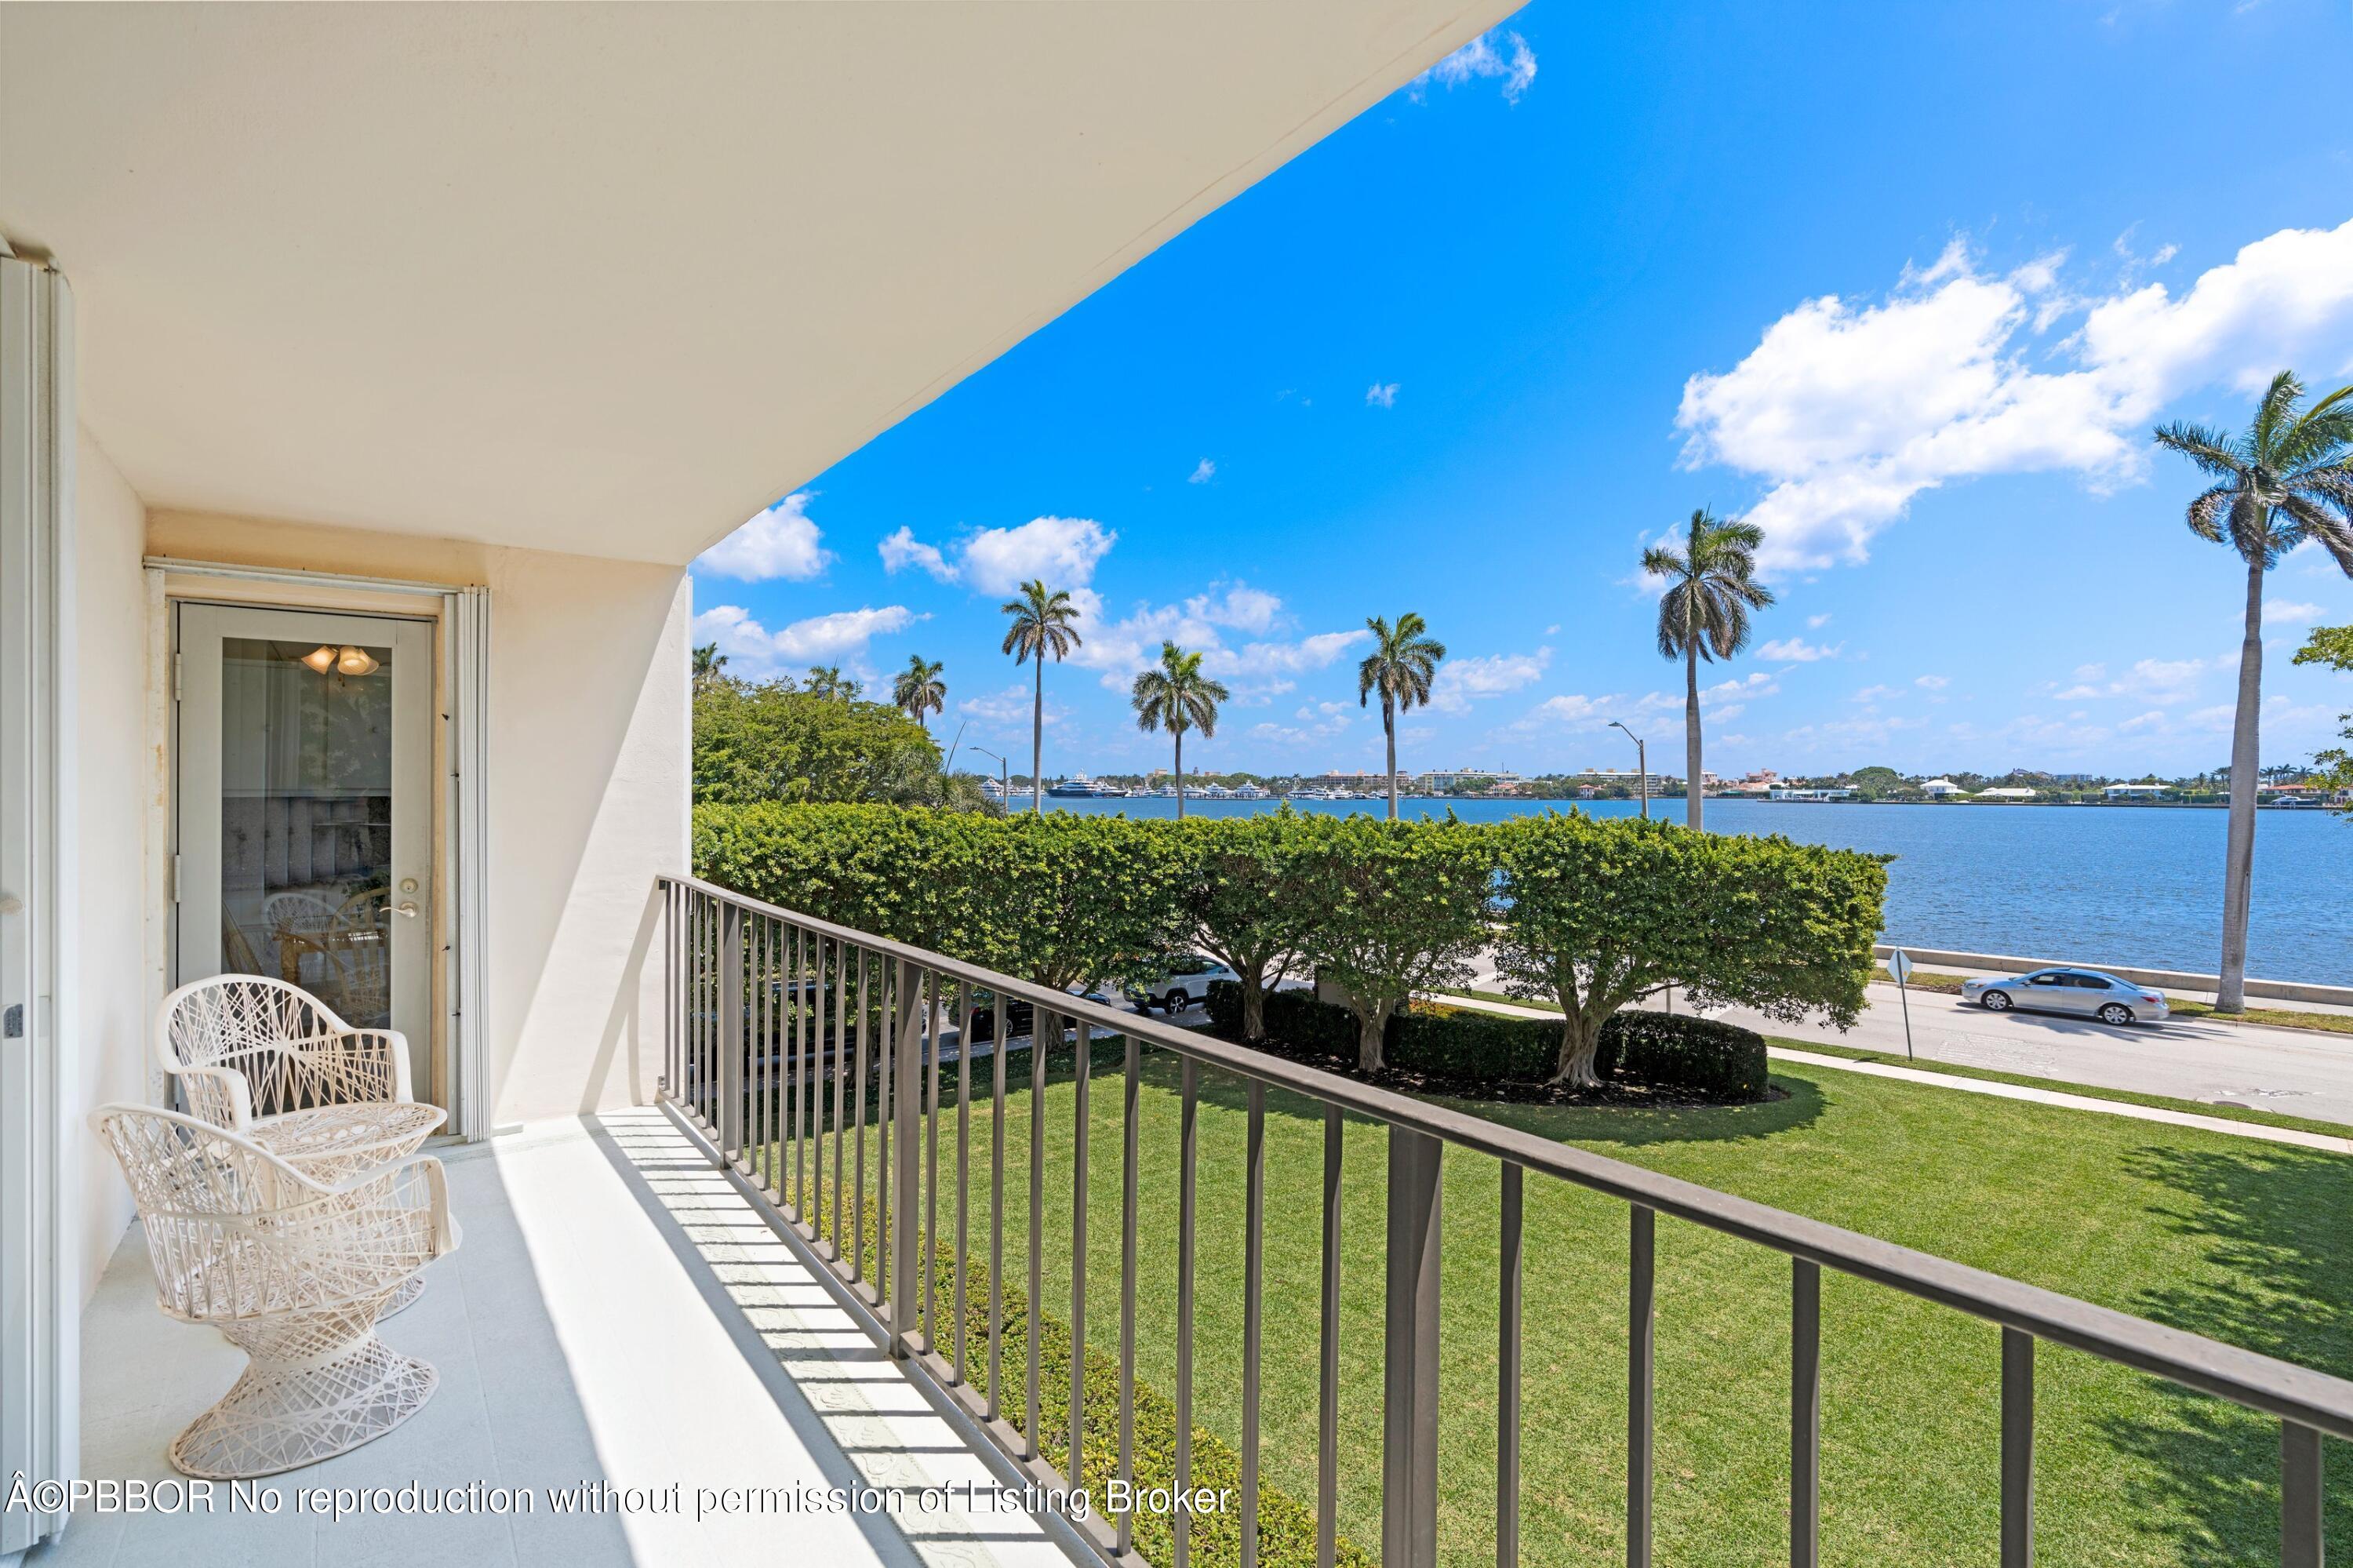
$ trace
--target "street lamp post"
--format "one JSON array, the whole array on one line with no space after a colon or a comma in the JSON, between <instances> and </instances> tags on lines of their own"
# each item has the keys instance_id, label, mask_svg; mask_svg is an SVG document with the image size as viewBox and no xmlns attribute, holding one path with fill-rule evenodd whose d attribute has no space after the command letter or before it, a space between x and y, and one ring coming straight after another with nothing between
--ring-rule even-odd
<instances>
[{"instance_id":1,"label":"street lamp post","mask_svg":"<svg viewBox=\"0 0 2353 1568\"><path fill-rule=\"evenodd\" d=\"M1648 819L1649 792L1645 741L1620 722L1612 720L1608 727L1617 727L1633 741L1638 749L1638 769L1641 818Z\"/></svg>"},{"instance_id":2,"label":"street lamp post","mask_svg":"<svg viewBox=\"0 0 2353 1568\"><path fill-rule=\"evenodd\" d=\"M1000 762L1000 801L1009 812L1009 765L1004 756L976 745L973 747L977 753Z\"/></svg>"}]
</instances>

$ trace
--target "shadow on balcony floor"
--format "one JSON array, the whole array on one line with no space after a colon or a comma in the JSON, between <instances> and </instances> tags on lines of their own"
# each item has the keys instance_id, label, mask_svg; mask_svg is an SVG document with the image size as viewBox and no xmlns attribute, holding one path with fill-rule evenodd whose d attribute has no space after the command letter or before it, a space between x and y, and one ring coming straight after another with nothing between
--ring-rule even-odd
<instances>
[{"instance_id":1,"label":"shadow on balcony floor","mask_svg":"<svg viewBox=\"0 0 2353 1568\"><path fill-rule=\"evenodd\" d=\"M1061 1550L1024 1513L919 1512L913 1495L926 1486L988 1485L989 1472L915 1388L667 1118L650 1109L547 1124L447 1156L465 1246L430 1270L424 1298L384 1326L388 1343L436 1364L443 1381L429 1405L401 1429L348 1456L261 1482L282 1500L277 1514L232 1510L224 1487L211 1513L79 1514L61 1540L27 1556L27 1568L166 1563L184 1568L377 1563L751 1565L793 1561L856 1565L1067 1568ZM172 1322L156 1311L143 1239L136 1226L119 1248L84 1318L84 1474L90 1478L164 1479L170 1438L233 1382L242 1360L215 1331ZM397 1488L503 1489L532 1498L533 1512L401 1510ZM903 1512L783 1511L783 1493L860 1485L907 1489ZM558 1514L551 1499L587 1485L678 1496L676 1510ZM336 1520L301 1508L298 1493L313 1489L394 1489L393 1506ZM764 1507L697 1512L698 1492L764 1495Z\"/></svg>"}]
</instances>

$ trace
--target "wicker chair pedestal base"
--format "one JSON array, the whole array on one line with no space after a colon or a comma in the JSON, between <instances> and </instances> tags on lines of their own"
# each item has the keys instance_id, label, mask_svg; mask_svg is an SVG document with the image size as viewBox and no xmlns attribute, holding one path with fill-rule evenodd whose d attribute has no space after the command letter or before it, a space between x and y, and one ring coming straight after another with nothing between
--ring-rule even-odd
<instances>
[{"instance_id":1,"label":"wicker chair pedestal base","mask_svg":"<svg viewBox=\"0 0 2353 1568\"><path fill-rule=\"evenodd\" d=\"M301 1467L351 1451L395 1429L425 1405L438 1384L435 1367L385 1346L373 1332L377 1308L370 1306L356 1335L333 1351L303 1356L301 1340L316 1344L322 1323L315 1317L283 1324L256 1323L222 1326L226 1334L250 1356L250 1363L224 1398L185 1429L171 1446L170 1462L185 1475L211 1479L248 1478Z\"/></svg>"},{"instance_id":2,"label":"wicker chair pedestal base","mask_svg":"<svg viewBox=\"0 0 2353 1568\"><path fill-rule=\"evenodd\" d=\"M410 1277L392 1297L379 1314L379 1321L400 1313L415 1303L426 1290L426 1280L421 1273Z\"/></svg>"}]
</instances>

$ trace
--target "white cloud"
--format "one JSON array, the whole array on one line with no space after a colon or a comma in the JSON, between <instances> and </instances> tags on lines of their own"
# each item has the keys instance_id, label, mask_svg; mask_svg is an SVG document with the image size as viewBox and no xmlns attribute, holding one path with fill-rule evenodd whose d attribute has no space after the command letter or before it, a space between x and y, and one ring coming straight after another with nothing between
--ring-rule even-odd
<instances>
[{"instance_id":1,"label":"white cloud","mask_svg":"<svg viewBox=\"0 0 2353 1568\"><path fill-rule=\"evenodd\" d=\"M1883 684L1874 684L1860 689L1854 695L1853 701L1867 705L1873 705L1880 701L1898 695L1897 688Z\"/></svg>"},{"instance_id":2,"label":"white cloud","mask_svg":"<svg viewBox=\"0 0 2353 1568\"><path fill-rule=\"evenodd\" d=\"M2353 220L2333 230L2282 230L2248 245L2177 297L2159 282L2082 301L2059 291L2057 259L2043 257L2000 277L1980 273L1957 238L1928 269L1909 270L1883 302L1859 305L1833 295L1806 301L1767 329L1757 346L1729 372L1692 376L1678 410L1687 461L1720 463L1765 479L1768 492L1746 515L1767 531L1763 564L1783 571L1864 560L1872 536L1901 516L1915 495L1947 482L1997 473L2071 471L2098 487L2135 481L2149 471L2146 426L2175 397L2213 385L2250 393L2284 364L2334 376L2353 364ZM2061 319L2081 315L2077 329L2042 349L2033 340Z\"/></svg>"},{"instance_id":3,"label":"white cloud","mask_svg":"<svg viewBox=\"0 0 2353 1568\"><path fill-rule=\"evenodd\" d=\"M1819 630L1829 623L1832 618L1829 612L1809 616L1807 622L1809 629Z\"/></svg>"},{"instance_id":4,"label":"white cloud","mask_svg":"<svg viewBox=\"0 0 2353 1568\"><path fill-rule=\"evenodd\" d=\"M755 677L771 673L786 663L826 662L861 653L871 638L897 632L925 618L901 605L839 611L799 620L772 633L739 605L720 605L695 616L691 630L697 642L715 641L735 669Z\"/></svg>"},{"instance_id":5,"label":"white cloud","mask_svg":"<svg viewBox=\"0 0 2353 1568\"><path fill-rule=\"evenodd\" d=\"M2313 623L2326 612L2320 605L2287 600L2273 600L2265 603L2262 616L2263 624L2269 625L2300 626Z\"/></svg>"},{"instance_id":6,"label":"white cloud","mask_svg":"<svg viewBox=\"0 0 2353 1568\"><path fill-rule=\"evenodd\" d=\"M1213 479L1217 471L1217 465L1211 459L1205 457L1200 459L1196 468L1188 476L1187 483L1203 484Z\"/></svg>"},{"instance_id":7,"label":"white cloud","mask_svg":"<svg viewBox=\"0 0 2353 1568\"><path fill-rule=\"evenodd\" d=\"M1515 104L1525 93L1537 74L1537 60L1533 51L1519 33L1489 31L1445 57L1409 84L1409 94L1416 101L1422 101L1429 84L1434 81L1450 90L1476 80L1499 79L1504 99Z\"/></svg>"},{"instance_id":8,"label":"white cloud","mask_svg":"<svg viewBox=\"0 0 2353 1568\"><path fill-rule=\"evenodd\" d=\"M1522 732L1555 727L1586 730L1605 727L1620 699L1611 695L1593 697L1577 694L1552 696L1538 704L1509 728Z\"/></svg>"},{"instance_id":9,"label":"white cloud","mask_svg":"<svg viewBox=\"0 0 2353 1568\"><path fill-rule=\"evenodd\" d=\"M1186 600L1187 612L1208 624L1250 632L1263 633L1272 630L1282 620L1282 600L1277 596L1239 581L1228 585L1213 585L1208 592Z\"/></svg>"},{"instance_id":10,"label":"white cloud","mask_svg":"<svg viewBox=\"0 0 2353 1568\"><path fill-rule=\"evenodd\" d=\"M880 542L879 550L886 572L893 575L907 567L917 567L944 582L955 582L958 577L957 571L938 548L915 539L910 527L903 525Z\"/></svg>"},{"instance_id":11,"label":"white cloud","mask_svg":"<svg viewBox=\"0 0 2353 1568\"><path fill-rule=\"evenodd\" d=\"M1002 727L1018 725L1025 729L1031 721L1036 693L1029 683L1017 683L998 692L962 700L956 705L958 712L989 726ZM1043 710L1045 725L1050 728L1068 716L1070 710L1049 696Z\"/></svg>"},{"instance_id":12,"label":"white cloud","mask_svg":"<svg viewBox=\"0 0 2353 1568\"><path fill-rule=\"evenodd\" d=\"M953 564L939 547L918 541L906 526L882 540L880 547L886 570L895 572L912 565L944 581L962 581L985 593L1009 594L1032 578L1044 577L1050 588L1080 589L1091 581L1093 570L1118 538L1094 520L1048 515L1014 527L979 530L960 543Z\"/></svg>"},{"instance_id":13,"label":"white cloud","mask_svg":"<svg viewBox=\"0 0 2353 1568\"><path fill-rule=\"evenodd\" d=\"M1467 713L1473 700L1499 695L1525 686L1540 679L1550 664L1552 651L1547 645L1529 653L1461 657L1441 663L1433 687L1430 705L1444 713Z\"/></svg>"},{"instance_id":14,"label":"white cloud","mask_svg":"<svg viewBox=\"0 0 2353 1568\"><path fill-rule=\"evenodd\" d=\"M2122 675L2111 678L2105 663L2079 665L2073 673L2073 683L2053 694L2058 701L2123 699L2162 706L2175 706L2195 697L2200 674L2214 665L2210 661L2193 658L2179 660L2141 659Z\"/></svg>"},{"instance_id":15,"label":"white cloud","mask_svg":"<svg viewBox=\"0 0 2353 1568\"><path fill-rule=\"evenodd\" d=\"M1949 678L1942 675L1933 674L1925 674L1915 678L1914 684L1930 690L1942 690L1949 684Z\"/></svg>"},{"instance_id":16,"label":"white cloud","mask_svg":"<svg viewBox=\"0 0 2353 1568\"><path fill-rule=\"evenodd\" d=\"M1757 649L1757 657L1768 662L1797 663L1837 659L1841 654L1844 643L1825 646L1807 643L1802 638L1787 638L1768 641Z\"/></svg>"},{"instance_id":17,"label":"white cloud","mask_svg":"<svg viewBox=\"0 0 2353 1568\"><path fill-rule=\"evenodd\" d=\"M800 580L815 577L835 557L820 545L821 532L806 513L811 493L795 493L760 513L702 554L695 564L701 571L752 582L782 578Z\"/></svg>"},{"instance_id":18,"label":"white cloud","mask_svg":"<svg viewBox=\"0 0 2353 1568\"><path fill-rule=\"evenodd\" d=\"M1366 405L1387 408L1394 408L1399 390L1399 384L1395 382L1386 383L1376 382L1367 388L1365 400Z\"/></svg>"}]
</instances>

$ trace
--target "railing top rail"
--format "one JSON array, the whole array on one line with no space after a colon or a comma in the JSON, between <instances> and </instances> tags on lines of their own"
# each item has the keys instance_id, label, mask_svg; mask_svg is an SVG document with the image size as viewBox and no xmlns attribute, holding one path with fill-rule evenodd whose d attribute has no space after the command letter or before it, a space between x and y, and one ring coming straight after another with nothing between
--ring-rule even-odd
<instances>
[{"instance_id":1,"label":"railing top rail","mask_svg":"<svg viewBox=\"0 0 2353 1568\"><path fill-rule=\"evenodd\" d=\"M1454 1109L1389 1091L1103 1005L954 958L776 906L694 877L669 874L659 880L1049 1009L1060 1016L1122 1034L1388 1125L1401 1127L1812 1262L2353 1441L2353 1382L1548 1139Z\"/></svg>"}]
</instances>

